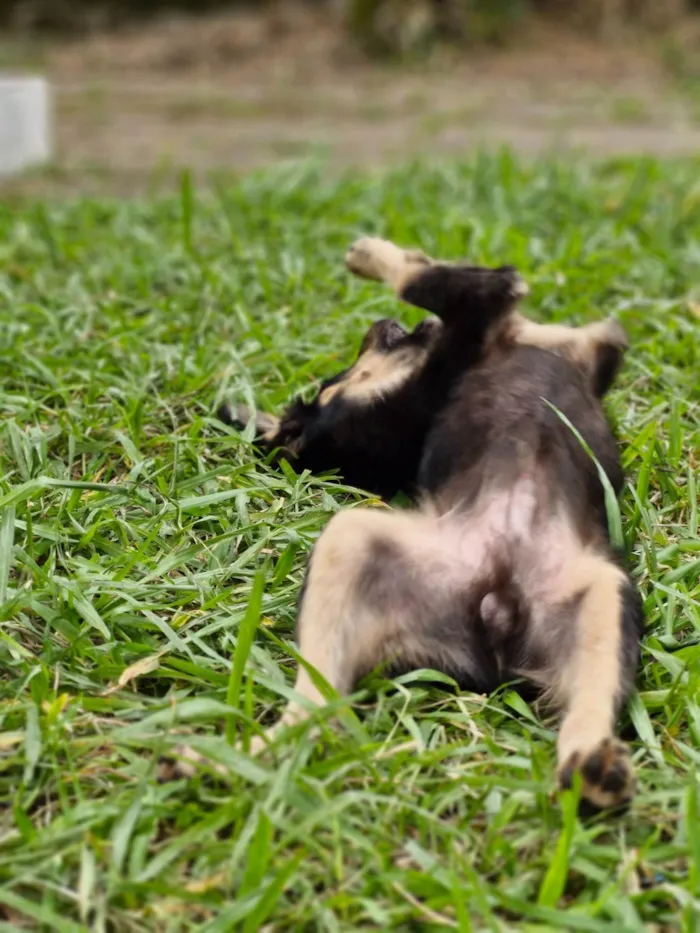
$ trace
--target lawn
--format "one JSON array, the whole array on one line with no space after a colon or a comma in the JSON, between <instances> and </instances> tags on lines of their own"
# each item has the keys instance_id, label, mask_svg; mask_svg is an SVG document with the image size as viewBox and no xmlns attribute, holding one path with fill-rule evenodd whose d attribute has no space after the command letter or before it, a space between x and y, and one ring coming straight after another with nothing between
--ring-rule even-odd
<instances>
[{"instance_id":1,"label":"lawn","mask_svg":"<svg viewBox=\"0 0 700 933\"><path fill-rule=\"evenodd\" d=\"M132 201L19 202L0 206L0 413L0 931L200 931L513 930L639 931L700 930L700 833L696 771L700 758L700 538L697 497L700 448L700 162L520 163L505 153L465 164L332 179L312 167L289 167L198 191L185 178L178 193ZM348 276L341 261L348 243L368 231L451 258L518 265L532 286L530 314L543 321L585 322L613 313L625 324L633 346L607 408L618 427L628 479L621 507L630 563L644 597L646 631L639 687L621 724L633 747L641 787L629 815L578 822L573 792L559 797L553 784L555 724L507 688L489 696L441 692L416 675L389 682L375 675L325 726L319 743L298 727L279 740L276 759L253 759L231 746L275 717L293 685L295 606L310 548L330 515L367 497L334 481L272 470L239 433L219 425L211 414L223 399L252 399L274 410L349 359L369 321L392 314L413 325L421 316L377 286ZM220 786L204 770L192 782L157 783L157 762L180 732L228 768L232 786Z\"/></svg>"}]
</instances>

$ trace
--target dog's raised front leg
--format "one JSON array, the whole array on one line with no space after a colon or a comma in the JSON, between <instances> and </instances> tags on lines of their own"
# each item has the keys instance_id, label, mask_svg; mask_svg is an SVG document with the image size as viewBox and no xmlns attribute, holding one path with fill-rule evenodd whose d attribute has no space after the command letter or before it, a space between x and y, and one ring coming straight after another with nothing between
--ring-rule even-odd
<instances>
[{"instance_id":1,"label":"dog's raised front leg","mask_svg":"<svg viewBox=\"0 0 700 933\"><path fill-rule=\"evenodd\" d=\"M602 396L610 387L627 347L626 335L620 325L614 320L597 321L580 327L534 322L515 310L518 300L527 293L527 286L512 267L506 266L494 269L435 260L418 250L405 250L388 240L366 237L353 244L346 256L346 266L358 276L385 282L400 299L434 313L446 323L471 331L483 332L500 319L504 319L506 325L498 330L501 335L516 344L534 346L567 356L590 377L596 394Z\"/></svg>"},{"instance_id":2,"label":"dog's raised front leg","mask_svg":"<svg viewBox=\"0 0 700 933\"><path fill-rule=\"evenodd\" d=\"M377 238L362 238L352 246L346 256L346 264L351 271L364 277L384 281L403 301L434 313L448 326L452 325L465 332L465 336L477 337L499 320L509 315L517 303L528 291L528 287L512 266L493 268L435 261L418 250L405 250L388 241Z\"/></svg>"}]
</instances>

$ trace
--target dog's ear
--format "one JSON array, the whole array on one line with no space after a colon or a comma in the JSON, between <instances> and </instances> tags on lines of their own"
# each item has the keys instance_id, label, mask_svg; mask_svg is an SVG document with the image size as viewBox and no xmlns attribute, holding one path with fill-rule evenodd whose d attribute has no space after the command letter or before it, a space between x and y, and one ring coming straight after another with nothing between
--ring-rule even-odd
<instances>
[{"instance_id":1,"label":"dog's ear","mask_svg":"<svg viewBox=\"0 0 700 933\"><path fill-rule=\"evenodd\" d=\"M251 411L247 405L241 404L234 406L225 403L217 410L217 417L224 423L242 430L247 426L251 417ZM255 437L268 443L273 443L280 426L280 419L269 413L256 411L255 416Z\"/></svg>"}]
</instances>

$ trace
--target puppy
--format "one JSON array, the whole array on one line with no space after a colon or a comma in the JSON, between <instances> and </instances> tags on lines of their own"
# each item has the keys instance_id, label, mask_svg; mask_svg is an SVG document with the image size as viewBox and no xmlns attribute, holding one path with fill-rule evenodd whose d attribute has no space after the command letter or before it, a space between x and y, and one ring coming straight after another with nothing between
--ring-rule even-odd
<instances>
[{"instance_id":1,"label":"puppy","mask_svg":"<svg viewBox=\"0 0 700 933\"><path fill-rule=\"evenodd\" d=\"M438 318L408 334L392 321L371 327L354 365L324 385L310 406L295 402L279 421L264 417L263 442L315 470L339 467L346 480L387 495L407 484L417 491L420 504L414 510L387 512L354 507L333 517L315 545L302 591L297 630L300 654L339 694L347 694L361 677L383 663L395 673L426 666L449 674L464 688L486 693L514 678L525 678L545 693L563 715L556 749L559 784L568 787L576 770L581 771L583 799L597 809L625 804L633 797L635 781L627 747L614 737L615 721L633 683L638 663L642 619L640 597L610 547L603 490L595 464L559 412L577 429L619 493L623 481L614 439L599 401L614 379L625 348L624 334L612 321L577 329L533 324L515 310L527 288L512 266L492 269L440 262L379 239L363 239L350 250L346 262L355 273L387 283L401 299L432 312ZM304 665L298 672L295 693L278 726L297 723L325 701ZM192 768L183 761L180 774Z\"/></svg>"}]
</instances>

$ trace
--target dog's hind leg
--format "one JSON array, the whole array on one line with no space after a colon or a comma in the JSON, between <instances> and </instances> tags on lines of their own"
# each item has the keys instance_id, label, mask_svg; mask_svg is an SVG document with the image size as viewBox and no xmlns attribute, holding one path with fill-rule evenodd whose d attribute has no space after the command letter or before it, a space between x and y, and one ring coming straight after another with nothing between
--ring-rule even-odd
<instances>
[{"instance_id":1,"label":"dog's hind leg","mask_svg":"<svg viewBox=\"0 0 700 933\"><path fill-rule=\"evenodd\" d=\"M338 514L331 520L315 545L304 584L297 625L297 639L300 656L339 694L347 694L358 679L384 660L391 649L391 635L397 624L392 607L380 614L366 597L368 556L372 553L372 542L383 541L388 549L395 545L399 549L402 536L409 536L420 519L407 514L385 513L367 509L352 509ZM280 720L268 733L269 738L280 728L300 721L309 716L315 706L325 705L326 700L307 669L300 665L294 689L299 698L290 702ZM372 572L385 577L385 584L389 589L395 568L391 566L391 555L388 551Z\"/></svg>"},{"instance_id":2,"label":"dog's hind leg","mask_svg":"<svg viewBox=\"0 0 700 933\"><path fill-rule=\"evenodd\" d=\"M351 509L335 515L316 544L307 573L297 626L297 638L300 655L341 696L350 692L359 679L381 664L404 670L430 666L485 690L493 681L492 658L470 629L470 581L482 572L480 553L462 555L457 566L452 552L444 547L434 517L419 513L384 512L373 509ZM298 698L289 703L279 723L267 735L274 735L278 728L299 722L326 701L306 667L300 665L295 686Z\"/></svg>"},{"instance_id":3,"label":"dog's hind leg","mask_svg":"<svg viewBox=\"0 0 700 933\"><path fill-rule=\"evenodd\" d=\"M358 679L392 656L415 648L411 636L416 624L416 590L424 590L419 573L412 568L411 553L420 561L421 532L429 519L416 513L385 512L374 509L350 509L333 517L315 545L304 584L297 623L297 639L300 655L309 666L317 671L330 687L342 695L349 693ZM281 728L302 721L326 701L307 668L300 665L295 686L296 698L289 703L280 720L263 737L254 737L249 751L257 754ZM225 778L226 771L184 745L162 763L161 776L167 778L193 775L198 764L204 764Z\"/></svg>"},{"instance_id":4,"label":"dog's hind leg","mask_svg":"<svg viewBox=\"0 0 700 933\"><path fill-rule=\"evenodd\" d=\"M629 577L604 556L584 552L567 574L568 599L562 604L575 615L575 621L560 619L561 630L549 632L547 653L554 697L561 706L563 714L557 746L558 776L561 787L569 786L575 771L582 773L582 798L597 809L626 804L634 795L635 781L627 747L613 736L616 718L633 684L638 662L642 619L640 599Z\"/></svg>"}]
</instances>

